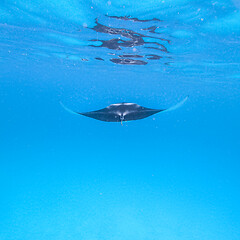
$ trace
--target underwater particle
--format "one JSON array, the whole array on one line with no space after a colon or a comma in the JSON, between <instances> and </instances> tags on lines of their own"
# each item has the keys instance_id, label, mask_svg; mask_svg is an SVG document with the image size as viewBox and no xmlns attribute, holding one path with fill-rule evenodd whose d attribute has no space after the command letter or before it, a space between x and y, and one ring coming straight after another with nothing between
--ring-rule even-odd
<instances>
[{"instance_id":1,"label":"underwater particle","mask_svg":"<svg viewBox=\"0 0 240 240\"><path fill-rule=\"evenodd\" d=\"M240 8L240 4L239 0L232 0L232 1L237 8Z\"/></svg>"}]
</instances>

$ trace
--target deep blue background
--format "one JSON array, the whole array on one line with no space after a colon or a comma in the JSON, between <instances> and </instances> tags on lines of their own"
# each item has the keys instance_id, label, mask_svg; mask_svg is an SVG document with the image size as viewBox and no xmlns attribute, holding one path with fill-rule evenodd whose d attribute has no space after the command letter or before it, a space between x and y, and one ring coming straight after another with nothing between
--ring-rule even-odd
<instances>
[{"instance_id":1,"label":"deep blue background","mask_svg":"<svg viewBox=\"0 0 240 240\"><path fill-rule=\"evenodd\" d=\"M65 0L37 1L6 0L0 3L0 153L0 240L29 240L44 239L53 240L78 239L89 240L106 239L119 240L148 239L181 240L185 239L208 240L237 240L240 235L240 180L239 176L240 142L239 112L240 106L240 4L236 1L127 1L69 1ZM85 27L94 27L97 16L103 24L133 29L152 24L108 19L104 14L137 17L141 19L151 19L155 17L161 19L159 33L172 40L168 47L172 59L170 65L165 65L163 61L150 61L144 66L115 65L109 61L108 49L90 48L88 40L98 37L97 33ZM95 120L70 114L61 107L59 100L75 110L84 111L95 110L117 102L134 102L150 108L171 107L187 95L191 96L183 106L174 111L159 114L143 120L121 124L100 122ZM96 61L93 57L102 57L106 61ZM80 60L86 58L87 62Z\"/></svg>"}]
</instances>

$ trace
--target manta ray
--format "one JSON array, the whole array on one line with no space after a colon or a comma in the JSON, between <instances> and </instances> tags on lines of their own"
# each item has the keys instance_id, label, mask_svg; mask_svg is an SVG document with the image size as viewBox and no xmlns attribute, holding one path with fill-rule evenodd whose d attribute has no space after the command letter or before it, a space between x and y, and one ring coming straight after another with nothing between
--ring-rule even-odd
<instances>
[{"instance_id":1,"label":"manta ray","mask_svg":"<svg viewBox=\"0 0 240 240\"><path fill-rule=\"evenodd\" d=\"M127 102L112 104L110 105L105 108L98 110L87 112L76 112L71 110L65 106L60 102L63 107L68 111L72 113L81 115L92 118L98 120L108 122L120 122L122 125L122 122L126 121L130 121L143 119L160 112L173 110L178 108L184 104L187 100L189 96L185 97L182 101L171 107L166 109L157 109L147 108L139 105L135 103L125 103Z\"/></svg>"}]
</instances>

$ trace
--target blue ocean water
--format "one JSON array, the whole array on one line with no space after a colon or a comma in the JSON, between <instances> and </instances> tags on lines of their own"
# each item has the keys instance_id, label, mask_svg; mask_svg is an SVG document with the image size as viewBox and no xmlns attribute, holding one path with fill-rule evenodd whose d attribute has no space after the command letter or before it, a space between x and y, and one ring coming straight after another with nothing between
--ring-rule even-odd
<instances>
[{"instance_id":1,"label":"blue ocean water","mask_svg":"<svg viewBox=\"0 0 240 240\"><path fill-rule=\"evenodd\" d=\"M99 240L105 239L120 240L147 239L180 240L190 239L199 240L240 240L240 162L240 113L240 4L238 0L203 1L195 0L147 0L143 1L131 0L88 1L78 0L1 0L0 5L0 163L0 240L34 240L38 239L59 240ZM82 112L100 109L113 103L130 102L157 109L169 108L187 96L188 100L182 107L172 111L159 113L143 120L121 123L109 123L71 114L59 105L60 101L73 110Z\"/></svg>"}]
</instances>

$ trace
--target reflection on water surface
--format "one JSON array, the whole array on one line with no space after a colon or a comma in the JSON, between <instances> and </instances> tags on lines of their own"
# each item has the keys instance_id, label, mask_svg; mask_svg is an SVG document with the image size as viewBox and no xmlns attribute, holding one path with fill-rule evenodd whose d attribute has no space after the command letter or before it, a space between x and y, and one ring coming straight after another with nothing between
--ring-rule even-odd
<instances>
[{"instance_id":1,"label":"reflection on water surface","mask_svg":"<svg viewBox=\"0 0 240 240\"><path fill-rule=\"evenodd\" d=\"M99 39L101 38L93 39L89 41L96 42L100 42L100 45L96 45L92 44L91 47L106 48L112 50L117 50L122 52L118 55L116 53L112 55L117 55L118 58L111 58L110 61L117 64L134 65L144 65L148 64L148 60L161 60L166 55L161 55L150 52L149 53L149 49L167 54L170 52L167 49L167 45L170 44L170 40L156 36L148 35L128 29L122 28L116 28L104 25L100 23L96 19L96 25L91 29L99 33L104 33L108 39ZM154 18L151 20L141 20L136 18L111 16L110 18L114 18L120 21L126 21L130 20L134 22L147 22L155 24L162 22L161 20ZM147 31L156 35L162 35L154 30L161 28L155 25L149 27L140 29L140 31ZM145 58L142 60L137 60L133 58ZM132 54L132 52L137 52L142 54ZM95 58L98 60L102 60L104 59ZM116 35L116 37L112 37L112 35ZM113 38L109 39L109 36ZM148 49L148 52L145 50Z\"/></svg>"}]
</instances>

